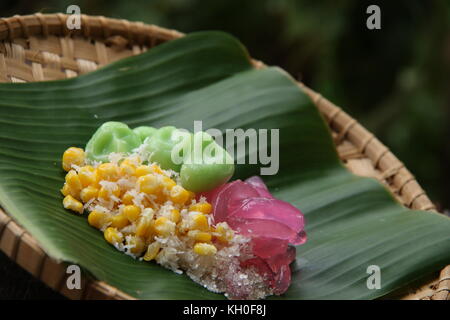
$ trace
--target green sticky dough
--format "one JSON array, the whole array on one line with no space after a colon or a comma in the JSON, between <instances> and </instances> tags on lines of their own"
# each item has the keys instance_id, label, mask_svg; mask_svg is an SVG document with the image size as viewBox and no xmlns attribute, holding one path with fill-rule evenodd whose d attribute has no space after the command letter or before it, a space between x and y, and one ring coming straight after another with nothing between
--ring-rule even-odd
<instances>
[{"instance_id":1,"label":"green sticky dough","mask_svg":"<svg viewBox=\"0 0 450 320\"><path fill-rule=\"evenodd\" d=\"M146 138L151 138L157 130L158 129L148 126L139 126L141 127L134 128L133 131L138 135L141 140L141 142L144 142Z\"/></svg>"},{"instance_id":2,"label":"green sticky dough","mask_svg":"<svg viewBox=\"0 0 450 320\"><path fill-rule=\"evenodd\" d=\"M234 165L232 157L221 147L217 144L211 136L204 132L200 132L193 134L186 131L177 129L172 126L159 128L146 142L147 146L146 149L150 154L149 161L158 163L164 169L171 169L180 173L181 183L183 187L194 192L200 192L210 190L228 181L234 173Z\"/></svg>"},{"instance_id":3,"label":"green sticky dough","mask_svg":"<svg viewBox=\"0 0 450 320\"><path fill-rule=\"evenodd\" d=\"M234 166L226 164L202 165L190 164L186 164L182 166L180 173L181 181L182 186L186 189L195 192L202 192L206 191L211 190L227 182L232 176L234 172Z\"/></svg>"},{"instance_id":4,"label":"green sticky dough","mask_svg":"<svg viewBox=\"0 0 450 320\"><path fill-rule=\"evenodd\" d=\"M191 152L185 155L184 161L180 171L181 184L185 188L194 192L201 192L210 190L228 181L234 173L234 161L227 151L217 144L211 136L204 132L198 132L192 136Z\"/></svg>"},{"instance_id":5,"label":"green sticky dough","mask_svg":"<svg viewBox=\"0 0 450 320\"><path fill-rule=\"evenodd\" d=\"M228 181L234 173L234 164L233 159L224 148L218 145L210 135L204 132L190 133L172 126L168 126L157 129L146 126L142 126L132 130L126 124L118 122L106 122L96 131L85 147L88 159L103 162L109 162L108 155L112 153L130 153L145 141L145 147L149 155L148 161L157 163L165 170L170 169L180 173L181 183L183 187L194 192L201 192L210 190Z\"/></svg>"},{"instance_id":6,"label":"green sticky dough","mask_svg":"<svg viewBox=\"0 0 450 320\"><path fill-rule=\"evenodd\" d=\"M175 146L183 140L183 137L179 134L179 130L172 126L167 126L159 129L152 135L150 139L146 141L146 150L150 153L149 161L158 163L161 167L166 170L170 169L179 172L181 168L182 163L182 159L172 159L172 151Z\"/></svg>"},{"instance_id":7,"label":"green sticky dough","mask_svg":"<svg viewBox=\"0 0 450 320\"><path fill-rule=\"evenodd\" d=\"M86 155L88 159L96 161L105 162L109 162L108 155L113 152L120 153L129 153L141 144L141 140L138 135L125 124L120 122L107 122L100 126L88 142L86 146Z\"/></svg>"},{"instance_id":8,"label":"green sticky dough","mask_svg":"<svg viewBox=\"0 0 450 320\"><path fill-rule=\"evenodd\" d=\"M223 149L217 152L215 157L204 157L204 158L202 163L195 163L183 164L180 171L181 183L183 187L194 192L202 192L210 190L227 182L232 176L234 172L234 167L233 160L229 154ZM222 148L217 145L218 151ZM213 144L217 144L214 141Z\"/></svg>"}]
</instances>

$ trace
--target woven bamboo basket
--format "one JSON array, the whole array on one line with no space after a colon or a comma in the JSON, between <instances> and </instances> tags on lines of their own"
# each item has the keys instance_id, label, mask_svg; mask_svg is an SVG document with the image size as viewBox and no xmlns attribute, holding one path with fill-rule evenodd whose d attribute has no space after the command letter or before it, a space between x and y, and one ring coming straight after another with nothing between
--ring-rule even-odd
<instances>
[{"instance_id":1,"label":"woven bamboo basket","mask_svg":"<svg viewBox=\"0 0 450 320\"><path fill-rule=\"evenodd\" d=\"M125 57L139 54L164 42L181 37L183 33L137 22L81 15L81 30L69 30L66 26L67 15L53 14L39 14L6 18L0 18L0 82L23 82L53 80L73 77L92 71L107 64ZM421 210L435 210L434 206L413 176L388 148L354 119L319 94L299 82L299 87L310 96L329 124L340 158L350 171L358 175L376 178L388 188L401 204L409 208ZM87 277L83 277L81 290L68 290L66 286L66 268L64 263L56 262L43 251L37 241L0 208L0 249L9 257L27 271L53 289L72 299L132 299L134 298L105 283ZM419 287L411 288L402 299L450 300L450 265L445 268L431 281ZM263 68L265 64L254 60L255 67Z\"/></svg>"}]
</instances>

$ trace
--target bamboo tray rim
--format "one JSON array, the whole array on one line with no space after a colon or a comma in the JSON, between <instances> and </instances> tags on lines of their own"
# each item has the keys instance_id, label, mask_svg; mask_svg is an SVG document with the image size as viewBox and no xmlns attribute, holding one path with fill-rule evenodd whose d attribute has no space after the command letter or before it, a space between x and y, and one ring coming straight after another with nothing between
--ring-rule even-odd
<instances>
[{"instance_id":1,"label":"bamboo tray rim","mask_svg":"<svg viewBox=\"0 0 450 320\"><path fill-rule=\"evenodd\" d=\"M4 45L3 51L0 46L0 82L42 81L51 78L65 78L92 71L118 58L115 51L124 53L125 56L138 54L161 43L182 37L183 33L177 31L137 22L94 16L81 15L81 30L69 30L66 26L66 21L69 16L61 13L53 14L37 14L31 15L0 18L0 44ZM435 207L413 176L401 161L371 133L344 111L299 81L299 86L312 100L326 120L331 130L340 158L350 171L358 175L375 178L387 187L398 201L408 208L430 211L436 211ZM81 290L68 290L64 284L67 277L64 263L53 260L42 250L37 241L0 208L0 249L23 268L55 290L72 299L133 299L135 298L103 282L83 276ZM405 299L424 299L445 300L450 299L450 264L440 272L438 278L403 297ZM87 42L94 42L94 49L87 53L89 60L74 57L73 39L81 39ZM48 39L55 36L60 42L60 52L47 52L49 48L31 47L27 48L26 42L35 43L37 39ZM265 68L264 63L256 60L251 60L256 68Z\"/></svg>"}]
</instances>

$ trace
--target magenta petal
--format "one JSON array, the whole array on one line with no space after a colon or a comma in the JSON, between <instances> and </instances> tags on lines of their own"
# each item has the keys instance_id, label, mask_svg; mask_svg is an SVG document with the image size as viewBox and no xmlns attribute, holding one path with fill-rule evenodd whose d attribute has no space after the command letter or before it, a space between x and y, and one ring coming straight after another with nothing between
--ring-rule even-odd
<instances>
[{"instance_id":1,"label":"magenta petal","mask_svg":"<svg viewBox=\"0 0 450 320\"><path fill-rule=\"evenodd\" d=\"M259 176L253 176L245 180L246 183L252 185L257 191L260 196L266 198L273 198L267 187L263 181Z\"/></svg>"},{"instance_id":2,"label":"magenta petal","mask_svg":"<svg viewBox=\"0 0 450 320\"><path fill-rule=\"evenodd\" d=\"M228 184L223 187L217 192L213 194L209 200L213 206L214 218L215 223L226 221L228 216L232 213L237 209L242 206L243 200L258 196L257 191L251 186L245 183L240 180L236 180Z\"/></svg>"},{"instance_id":3,"label":"magenta petal","mask_svg":"<svg viewBox=\"0 0 450 320\"><path fill-rule=\"evenodd\" d=\"M208 200L211 204L213 209L214 214L213 215L215 223L226 221L227 216L229 213L227 209L228 203L228 199L220 195L228 189L229 189L233 187L233 183L229 183L221 187L219 187L217 191L212 192L209 196Z\"/></svg>"},{"instance_id":4,"label":"magenta petal","mask_svg":"<svg viewBox=\"0 0 450 320\"><path fill-rule=\"evenodd\" d=\"M301 232L297 234L296 238L293 240L292 240L291 244L296 245L300 245L306 243L307 239L307 235L305 231L301 231Z\"/></svg>"},{"instance_id":5,"label":"magenta petal","mask_svg":"<svg viewBox=\"0 0 450 320\"><path fill-rule=\"evenodd\" d=\"M249 219L239 218L234 216L227 221L231 228L232 228L241 234L250 237L264 237L277 239L281 240L285 240L291 243L295 239L297 238L297 233L286 225L279 223L275 221L259 219Z\"/></svg>"},{"instance_id":6,"label":"magenta petal","mask_svg":"<svg viewBox=\"0 0 450 320\"><path fill-rule=\"evenodd\" d=\"M204 194L213 207L214 223L227 222L230 227L238 233L251 238L253 258L241 262L241 267L255 267L258 273L266 279L269 286L273 288L274 294L283 294L287 289L291 281L291 271L289 265L295 258L296 249L288 244L298 245L305 243L307 238L304 229L305 222L303 214L297 208L286 202L273 198L262 179L256 176L248 179L244 182L239 180L226 184L210 192ZM233 288L235 297L243 297L247 294L238 288Z\"/></svg>"},{"instance_id":7,"label":"magenta petal","mask_svg":"<svg viewBox=\"0 0 450 320\"><path fill-rule=\"evenodd\" d=\"M242 181L238 180L235 185L231 188L227 189L226 191L221 193L221 197L228 197L228 205L227 209L228 209L230 215L236 210L242 207L243 203L249 199L255 198L259 195L256 189Z\"/></svg>"},{"instance_id":8,"label":"magenta petal","mask_svg":"<svg viewBox=\"0 0 450 320\"><path fill-rule=\"evenodd\" d=\"M291 271L289 265L295 258L295 251L296 251L294 247L288 247L286 252L273 256L269 259L255 258L249 259L240 263L243 268L251 266L255 267L258 273L266 279L268 284L273 290L275 294L283 294L288 288L290 284L291 280Z\"/></svg>"},{"instance_id":9,"label":"magenta petal","mask_svg":"<svg viewBox=\"0 0 450 320\"><path fill-rule=\"evenodd\" d=\"M199 200L203 195L212 205L213 203L217 197L217 196L224 188L228 188L229 187L231 183L225 183L227 184L223 184L212 190L206 192L198 193L196 196L197 200Z\"/></svg>"},{"instance_id":10,"label":"magenta petal","mask_svg":"<svg viewBox=\"0 0 450 320\"><path fill-rule=\"evenodd\" d=\"M291 271L289 265L282 265L280 269L275 275L274 279L271 284L272 284L273 292L278 295L285 293L289 287L289 286L291 282Z\"/></svg>"},{"instance_id":11,"label":"magenta petal","mask_svg":"<svg viewBox=\"0 0 450 320\"><path fill-rule=\"evenodd\" d=\"M260 258L252 258L241 262L241 267L247 267L251 266L255 267L258 272L260 275L269 278L273 277L273 273L265 260Z\"/></svg>"},{"instance_id":12,"label":"magenta petal","mask_svg":"<svg viewBox=\"0 0 450 320\"><path fill-rule=\"evenodd\" d=\"M295 247L290 246L286 248L285 252L282 253L277 255L274 255L266 259L265 260L267 264L274 273L278 273L282 266L285 265L290 265L295 259L296 255L296 251Z\"/></svg>"},{"instance_id":13,"label":"magenta petal","mask_svg":"<svg viewBox=\"0 0 450 320\"><path fill-rule=\"evenodd\" d=\"M261 258L266 259L271 257L280 255L286 252L288 245L288 240L283 240L264 237L256 237L252 239L252 250L253 254Z\"/></svg>"},{"instance_id":14,"label":"magenta petal","mask_svg":"<svg viewBox=\"0 0 450 320\"><path fill-rule=\"evenodd\" d=\"M304 225L303 215L299 211L297 208L286 202L277 199L257 198L252 198L245 201L239 211L233 214L250 219L259 219L272 220L281 223L298 232L303 229Z\"/></svg>"}]
</instances>

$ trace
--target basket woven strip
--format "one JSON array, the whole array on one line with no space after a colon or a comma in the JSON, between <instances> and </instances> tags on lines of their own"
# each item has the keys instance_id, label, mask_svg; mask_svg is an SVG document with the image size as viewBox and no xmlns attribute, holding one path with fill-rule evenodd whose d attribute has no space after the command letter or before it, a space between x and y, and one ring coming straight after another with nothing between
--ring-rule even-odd
<instances>
[{"instance_id":1,"label":"basket woven strip","mask_svg":"<svg viewBox=\"0 0 450 320\"><path fill-rule=\"evenodd\" d=\"M102 66L125 57L139 54L164 42L184 36L179 32L137 22L81 15L81 29L69 30L66 25L67 16L62 14L36 14L28 16L17 16L0 19L0 82L26 82L63 79L77 76L97 69ZM435 207L407 168L373 135L341 109L300 82L299 87L309 95L329 124L340 158L350 171L361 176L376 178L388 188L397 200L405 206L413 209L434 211ZM25 269L55 290L72 299L133 299L132 297L105 283L88 278L83 279L82 290L68 290L65 284L66 278L65 265L49 258L40 247L36 240L0 209L0 249ZM411 291L404 299L430 299L443 300L450 299L450 266L446 266L435 280ZM253 61L256 68L266 67L262 62Z\"/></svg>"}]
</instances>

